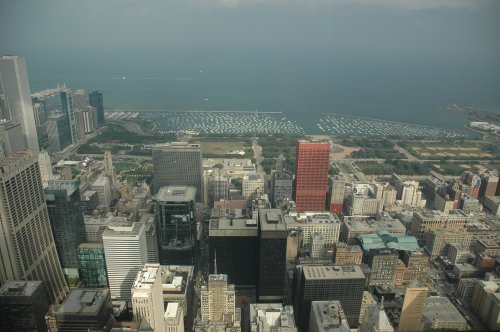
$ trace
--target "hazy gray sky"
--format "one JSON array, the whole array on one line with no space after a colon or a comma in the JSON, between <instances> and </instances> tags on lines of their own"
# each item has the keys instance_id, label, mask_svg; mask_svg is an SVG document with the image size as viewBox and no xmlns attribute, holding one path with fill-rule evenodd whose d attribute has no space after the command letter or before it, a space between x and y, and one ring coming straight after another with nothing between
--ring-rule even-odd
<instances>
[{"instance_id":1,"label":"hazy gray sky","mask_svg":"<svg viewBox=\"0 0 500 332\"><path fill-rule=\"evenodd\" d=\"M184 49L245 50L273 49L294 50L335 50L347 53L385 54L423 57L444 56L469 58L500 59L500 1L496 0L303 0L42 0L0 0L0 53L32 54L37 52L60 53L65 51L104 52L142 52Z\"/></svg>"}]
</instances>

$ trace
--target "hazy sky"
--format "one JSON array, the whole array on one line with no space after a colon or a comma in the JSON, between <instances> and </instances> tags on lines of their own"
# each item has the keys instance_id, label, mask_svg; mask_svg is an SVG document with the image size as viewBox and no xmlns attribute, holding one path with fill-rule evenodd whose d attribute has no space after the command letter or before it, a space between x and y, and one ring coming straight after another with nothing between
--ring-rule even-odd
<instances>
[{"instance_id":1,"label":"hazy sky","mask_svg":"<svg viewBox=\"0 0 500 332\"><path fill-rule=\"evenodd\" d=\"M41 52L48 55L72 52L81 52L89 54L127 52L135 54L153 52L157 54L178 50L209 50L228 51L235 50L328 51L356 54L426 57L446 57L498 62L500 58L500 1L462 0L230 0L0 0L0 53L11 53L31 55Z\"/></svg>"}]
</instances>

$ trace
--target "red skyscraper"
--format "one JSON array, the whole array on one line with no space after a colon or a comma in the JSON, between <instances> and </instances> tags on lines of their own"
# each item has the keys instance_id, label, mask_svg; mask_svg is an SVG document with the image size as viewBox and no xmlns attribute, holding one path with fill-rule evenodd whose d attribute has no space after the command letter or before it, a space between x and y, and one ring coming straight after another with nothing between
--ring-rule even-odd
<instances>
[{"instance_id":1,"label":"red skyscraper","mask_svg":"<svg viewBox=\"0 0 500 332\"><path fill-rule=\"evenodd\" d=\"M326 192L328 177L330 146L328 142L299 140L298 139L296 153L296 180L295 197L296 209L298 212L309 211L324 211L326 202Z\"/></svg>"}]
</instances>

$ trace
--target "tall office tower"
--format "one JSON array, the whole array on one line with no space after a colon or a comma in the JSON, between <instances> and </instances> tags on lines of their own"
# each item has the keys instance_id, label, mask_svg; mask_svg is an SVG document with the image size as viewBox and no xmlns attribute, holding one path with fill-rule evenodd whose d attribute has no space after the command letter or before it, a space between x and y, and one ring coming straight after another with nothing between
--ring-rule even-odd
<instances>
[{"instance_id":1,"label":"tall office tower","mask_svg":"<svg viewBox=\"0 0 500 332\"><path fill-rule=\"evenodd\" d=\"M332 177L329 177L328 182L328 193L329 209L331 213L340 214L343 210L344 194L345 180L342 176L337 175Z\"/></svg>"},{"instance_id":2,"label":"tall office tower","mask_svg":"<svg viewBox=\"0 0 500 332\"><path fill-rule=\"evenodd\" d=\"M85 127L85 118L84 114L85 110L81 110L75 109L75 118L77 137L79 139L81 139L85 137L85 132L86 134Z\"/></svg>"},{"instance_id":3,"label":"tall office tower","mask_svg":"<svg viewBox=\"0 0 500 332\"><path fill-rule=\"evenodd\" d=\"M170 265L193 265L196 260L196 246L197 230L195 216L195 201L196 188L185 186L160 187L156 198L155 219L158 235L161 264Z\"/></svg>"},{"instance_id":4,"label":"tall office tower","mask_svg":"<svg viewBox=\"0 0 500 332\"><path fill-rule=\"evenodd\" d=\"M196 187L196 202L202 202L202 156L200 144L189 144L186 142L171 142L173 143L157 144L153 146L152 151L154 171L153 175L154 187L154 192L157 193L161 187L168 186L184 185Z\"/></svg>"},{"instance_id":5,"label":"tall office tower","mask_svg":"<svg viewBox=\"0 0 500 332\"><path fill-rule=\"evenodd\" d=\"M281 152L280 154L276 159L276 161L275 168L277 172L284 171L286 167L286 158Z\"/></svg>"},{"instance_id":6,"label":"tall office tower","mask_svg":"<svg viewBox=\"0 0 500 332\"><path fill-rule=\"evenodd\" d=\"M278 302L283 299L284 283L286 267L286 252L288 231L283 219L282 211L279 209L259 209L259 238L260 242L259 255L259 269L257 293L258 302Z\"/></svg>"},{"instance_id":7,"label":"tall office tower","mask_svg":"<svg viewBox=\"0 0 500 332\"><path fill-rule=\"evenodd\" d=\"M47 151L43 150L39 152L39 164L42 182L44 188L46 188L48 185L49 180L55 180L56 178L53 173L52 169L51 160L49 155Z\"/></svg>"},{"instance_id":8,"label":"tall office tower","mask_svg":"<svg viewBox=\"0 0 500 332\"><path fill-rule=\"evenodd\" d=\"M39 104L43 105L44 112L50 116L54 113L62 113L65 115L64 122L61 126L66 127L65 131L69 132L70 142L73 143L77 142L76 124L73 103L73 94L71 90L64 85L60 86L58 84L57 88L42 91L32 94L32 100L35 105Z\"/></svg>"},{"instance_id":9,"label":"tall office tower","mask_svg":"<svg viewBox=\"0 0 500 332\"><path fill-rule=\"evenodd\" d=\"M16 152L26 149L26 145L23 134L21 125L15 123L10 120L0 120L0 158L3 158Z\"/></svg>"},{"instance_id":10,"label":"tall office tower","mask_svg":"<svg viewBox=\"0 0 500 332\"><path fill-rule=\"evenodd\" d=\"M48 148L48 153L53 153L58 152L64 149L71 144L71 134L67 125L67 115L63 113L59 112L55 112L49 116L47 120Z\"/></svg>"},{"instance_id":11,"label":"tall office tower","mask_svg":"<svg viewBox=\"0 0 500 332\"><path fill-rule=\"evenodd\" d=\"M297 212L312 211L324 211L326 203L326 192L328 177L330 146L328 142L299 140L298 139L296 151L296 167L295 190L295 200Z\"/></svg>"},{"instance_id":12,"label":"tall office tower","mask_svg":"<svg viewBox=\"0 0 500 332\"><path fill-rule=\"evenodd\" d=\"M105 120L104 108L103 103L103 96L101 92L97 90L94 90L89 93L89 104L96 109L97 115L97 122L99 127L105 124Z\"/></svg>"},{"instance_id":13,"label":"tall office tower","mask_svg":"<svg viewBox=\"0 0 500 332\"><path fill-rule=\"evenodd\" d=\"M6 102L1 89L1 84L0 87L0 119L10 119L10 117Z\"/></svg>"},{"instance_id":14,"label":"tall office tower","mask_svg":"<svg viewBox=\"0 0 500 332\"><path fill-rule=\"evenodd\" d=\"M327 332L331 331L340 332L347 332L351 331L343 310L340 301L333 300L335 301L312 301L308 332Z\"/></svg>"},{"instance_id":15,"label":"tall office tower","mask_svg":"<svg viewBox=\"0 0 500 332\"><path fill-rule=\"evenodd\" d=\"M300 330L307 331L309 324L311 305L311 301L328 301L334 298L340 302L350 327L353 328L357 327L359 323L359 315L362 303L364 287L365 287L365 276L359 266L302 266L298 265L295 270L294 283L295 288L294 305L296 320Z\"/></svg>"},{"instance_id":16,"label":"tall office tower","mask_svg":"<svg viewBox=\"0 0 500 332\"><path fill-rule=\"evenodd\" d=\"M27 71L25 62L23 58L16 56L0 56L0 80L1 90L3 90L4 100L7 109L11 120L15 123L21 124L26 143L29 149L38 154L39 148L31 98L30 93Z\"/></svg>"},{"instance_id":17,"label":"tall office tower","mask_svg":"<svg viewBox=\"0 0 500 332\"><path fill-rule=\"evenodd\" d=\"M116 176L112 161L112 154L110 150L105 150L104 155L104 167L105 171L109 177L110 181L111 188L114 188L116 183Z\"/></svg>"},{"instance_id":18,"label":"tall office tower","mask_svg":"<svg viewBox=\"0 0 500 332\"><path fill-rule=\"evenodd\" d=\"M82 243L78 246L78 250L79 270L78 268L79 277L84 283L85 287L108 287L107 275L106 268L103 244L101 243L94 243L88 242L86 243Z\"/></svg>"},{"instance_id":19,"label":"tall office tower","mask_svg":"<svg viewBox=\"0 0 500 332\"><path fill-rule=\"evenodd\" d=\"M50 303L61 301L69 291L58 258L45 201L38 163L38 154L28 150L24 150L0 160L0 238L0 260L2 264L0 271L0 285L9 280L43 280L47 291L47 296Z\"/></svg>"},{"instance_id":20,"label":"tall office tower","mask_svg":"<svg viewBox=\"0 0 500 332\"><path fill-rule=\"evenodd\" d=\"M211 274L208 278L208 286L202 286L201 293L201 320L207 322L217 322L234 323L237 317L235 303L235 291L234 284L228 284L227 275L221 274Z\"/></svg>"},{"instance_id":21,"label":"tall office tower","mask_svg":"<svg viewBox=\"0 0 500 332\"><path fill-rule=\"evenodd\" d=\"M78 110L82 110L86 108L86 98L85 91L81 89L80 89L73 92L73 107L76 112L77 108Z\"/></svg>"},{"instance_id":22,"label":"tall office tower","mask_svg":"<svg viewBox=\"0 0 500 332\"><path fill-rule=\"evenodd\" d=\"M144 223L145 227L146 238L148 258L147 263L159 263L158 241L158 237L156 229L155 218L154 214L145 213L140 217L140 222Z\"/></svg>"},{"instance_id":23,"label":"tall office tower","mask_svg":"<svg viewBox=\"0 0 500 332\"><path fill-rule=\"evenodd\" d=\"M417 281L407 287L402 308L399 324L398 331L404 332L411 331L421 331L423 328L423 323L422 318L425 306L427 295L428 288L420 286Z\"/></svg>"},{"instance_id":24,"label":"tall office tower","mask_svg":"<svg viewBox=\"0 0 500 332\"><path fill-rule=\"evenodd\" d=\"M277 207L279 201L292 200L293 196L293 175L290 173L282 171L277 171L272 174L271 179L271 202L273 207Z\"/></svg>"},{"instance_id":25,"label":"tall office tower","mask_svg":"<svg viewBox=\"0 0 500 332\"><path fill-rule=\"evenodd\" d=\"M46 295L44 286L42 281L12 281L6 283L0 290L0 317L2 317L2 330L9 331L47 331L47 327L45 321L45 315L49 309L49 304Z\"/></svg>"},{"instance_id":26,"label":"tall office tower","mask_svg":"<svg viewBox=\"0 0 500 332\"><path fill-rule=\"evenodd\" d=\"M48 325L49 331L53 332L56 331L60 332L69 331L110 331L114 319L112 315L112 306L110 298L110 291L106 289L76 288L72 288L69 294L61 305L52 305L46 317Z\"/></svg>"},{"instance_id":27,"label":"tall office tower","mask_svg":"<svg viewBox=\"0 0 500 332\"><path fill-rule=\"evenodd\" d=\"M43 103L33 102L33 108L35 123L36 128L37 132L38 135L42 134L46 134L46 125L47 115L45 111Z\"/></svg>"},{"instance_id":28,"label":"tall office tower","mask_svg":"<svg viewBox=\"0 0 500 332\"><path fill-rule=\"evenodd\" d=\"M61 264L67 275L77 276L78 262L78 245L86 241L84 221L83 213L81 209L79 185L77 181L71 180L50 180L45 191L45 197L57 251Z\"/></svg>"},{"instance_id":29,"label":"tall office tower","mask_svg":"<svg viewBox=\"0 0 500 332\"><path fill-rule=\"evenodd\" d=\"M493 196L496 194L496 190L499 182L499 177L495 175L491 174L487 174L482 176L481 185L479 191L479 198L482 199L489 196Z\"/></svg>"},{"instance_id":30,"label":"tall office tower","mask_svg":"<svg viewBox=\"0 0 500 332\"><path fill-rule=\"evenodd\" d=\"M399 255L397 249L387 249L370 249L369 254L369 265L371 272L369 282L369 286L382 285L394 285L394 281L396 273L397 266L399 261Z\"/></svg>"},{"instance_id":31,"label":"tall office tower","mask_svg":"<svg viewBox=\"0 0 500 332\"><path fill-rule=\"evenodd\" d=\"M87 106L83 111L83 122L84 132L87 133L91 133L98 128L97 112L95 107Z\"/></svg>"},{"instance_id":32,"label":"tall office tower","mask_svg":"<svg viewBox=\"0 0 500 332\"><path fill-rule=\"evenodd\" d=\"M146 263L147 257L147 247L143 223L121 222L115 221L110 223L102 236L110 291L112 300L131 301L131 288L134 282L137 271Z\"/></svg>"},{"instance_id":33,"label":"tall office tower","mask_svg":"<svg viewBox=\"0 0 500 332\"><path fill-rule=\"evenodd\" d=\"M256 221L249 219L235 219L221 218L210 220L209 229L209 252L210 272L215 274L215 258L217 261L217 271L222 274L227 274L229 282L238 286L249 285L257 286L258 276L257 269L259 256L258 252L259 248L258 229Z\"/></svg>"},{"instance_id":34,"label":"tall office tower","mask_svg":"<svg viewBox=\"0 0 500 332\"><path fill-rule=\"evenodd\" d=\"M373 305L367 308L361 324L357 331L361 332L394 332L394 329L391 324L384 310L383 297L382 298L382 302L376 305Z\"/></svg>"},{"instance_id":35,"label":"tall office tower","mask_svg":"<svg viewBox=\"0 0 500 332\"><path fill-rule=\"evenodd\" d=\"M164 321L165 331L170 332L185 332L183 315L183 310L179 303L175 302L169 302L166 307L164 317Z\"/></svg>"},{"instance_id":36,"label":"tall office tower","mask_svg":"<svg viewBox=\"0 0 500 332\"><path fill-rule=\"evenodd\" d=\"M135 321L141 321L142 319L146 319L152 329L159 331L165 331L164 322L164 307L162 286L161 269L160 264L145 264L139 271L136 277L131 290L132 294L132 307Z\"/></svg>"},{"instance_id":37,"label":"tall office tower","mask_svg":"<svg viewBox=\"0 0 500 332\"><path fill-rule=\"evenodd\" d=\"M228 200L229 196L229 189L231 181L231 178L222 174L219 172L213 172L209 176L207 186L208 206L213 207L214 202L221 200L221 199Z\"/></svg>"},{"instance_id":38,"label":"tall office tower","mask_svg":"<svg viewBox=\"0 0 500 332\"><path fill-rule=\"evenodd\" d=\"M108 206L110 205L112 197L112 194L110 182L109 178L108 178L104 176L101 176L95 180L92 184L91 187L92 191L96 191L98 195L99 205Z\"/></svg>"}]
</instances>

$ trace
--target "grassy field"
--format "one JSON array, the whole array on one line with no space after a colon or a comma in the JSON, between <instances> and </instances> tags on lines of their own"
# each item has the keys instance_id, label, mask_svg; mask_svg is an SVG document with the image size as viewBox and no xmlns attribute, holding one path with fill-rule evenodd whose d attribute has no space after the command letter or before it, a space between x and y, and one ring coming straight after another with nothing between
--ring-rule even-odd
<instances>
[{"instance_id":1,"label":"grassy field","mask_svg":"<svg viewBox=\"0 0 500 332\"><path fill-rule=\"evenodd\" d=\"M494 149L490 149L488 146L470 143L466 144L454 143L419 143L410 145L409 150L412 154L421 159L457 159L461 160L482 159L490 159L499 158L500 154Z\"/></svg>"},{"instance_id":2,"label":"grassy field","mask_svg":"<svg viewBox=\"0 0 500 332\"><path fill-rule=\"evenodd\" d=\"M247 148L244 142L240 142L236 141L232 142L227 141L223 142L199 142L202 147L202 153L210 155L225 155L233 153L231 152L243 151Z\"/></svg>"}]
</instances>

